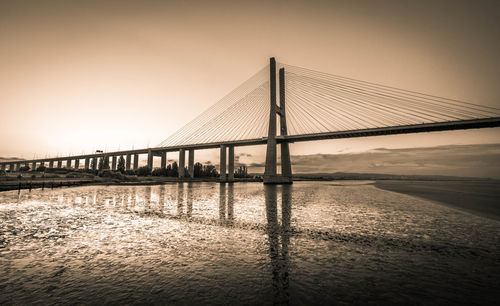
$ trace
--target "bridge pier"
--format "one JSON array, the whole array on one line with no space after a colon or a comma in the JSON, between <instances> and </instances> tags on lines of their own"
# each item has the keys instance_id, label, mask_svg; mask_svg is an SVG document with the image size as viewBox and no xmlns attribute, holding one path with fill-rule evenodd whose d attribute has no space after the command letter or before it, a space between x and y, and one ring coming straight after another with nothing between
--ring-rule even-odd
<instances>
[{"instance_id":1,"label":"bridge pier","mask_svg":"<svg viewBox=\"0 0 500 306\"><path fill-rule=\"evenodd\" d=\"M74 163L74 167L77 171L79 168L80 159L75 159Z\"/></svg>"},{"instance_id":2,"label":"bridge pier","mask_svg":"<svg viewBox=\"0 0 500 306\"><path fill-rule=\"evenodd\" d=\"M36 162L32 162L32 169L31 170L35 171L36 169L37 162L36 164Z\"/></svg>"},{"instance_id":3,"label":"bridge pier","mask_svg":"<svg viewBox=\"0 0 500 306\"><path fill-rule=\"evenodd\" d=\"M280 107L276 103L276 63L274 58L270 58L270 112L266 156L266 161L264 177L264 184L287 184L293 182L291 168L288 143L285 142L281 144L281 153L282 171L281 175L277 175L277 152L276 129L276 115L280 115L280 135L287 135L286 119L285 112L285 91L284 68L281 68L279 72L280 90Z\"/></svg>"},{"instance_id":4,"label":"bridge pier","mask_svg":"<svg viewBox=\"0 0 500 306\"><path fill-rule=\"evenodd\" d=\"M284 136L288 135L287 134L286 111L285 110L286 101L285 96L285 79L284 68L279 69L280 96L280 113L279 111L280 119L280 135ZM283 142L280 144L281 154L281 175L285 182L293 182L292 174L290 154L288 142Z\"/></svg>"},{"instance_id":5,"label":"bridge pier","mask_svg":"<svg viewBox=\"0 0 500 306\"><path fill-rule=\"evenodd\" d=\"M57 163L57 168L62 168L62 160L58 160Z\"/></svg>"},{"instance_id":6,"label":"bridge pier","mask_svg":"<svg viewBox=\"0 0 500 306\"><path fill-rule=\"evenodd\" d=\"M67 169L71 168L72 161L70 160L72 159L67 159L66 162L66 167Z\"/></svg>"},{"instance_id":7,"label":"bridge pier","mask_svg":"<svg viewBox=\"0 0 500 306\"><path fill-rule=\"evenodd\" d=\"M109 158L111 156L107 155L106 155L102 158L104 159L103 162L103 169L102 167L103 171L105 169L110 169L109 164L110 161Z\"/></svg>"},{"instance_id":8,"label":"bridge pier","mask_svg":"<svg viewBox=\"0 0 500 306\"><path fill-rule=\"evenodd\" d=\"M110 168L114 171L116 171L117 161L117 157L118 156L114 155L112 157L112 168Z\"/></svg>"},{"instance_id":9,"label":"bridge pier","mask_svg":"<svg viewBox=\"0 0 500 306\"><path fill-rule=\"evenodd\" d=\"M222 182L226 182L227 178L226 173L226 145L221 145L220 148L220 172L219 181Z\"/></svg>"},{"instance_id":10,"label":"bridge pier","mask_svg":"<svg viewBox=\"0 0 500 306\"><path fill-rule=\"evenodd\" d=\"M164 169L166 168L167 157L167 153L168 152L165 151L161 152L161 168Z\"/></svg>"},{"instance_id":11,"label":"bridge pier","mask_svg":"<svg viewBox=\"0 0 500 306\"><path fill-rule=\"evenodd\" d=\"M84 169L87 170L89 169L90 163L90 158L88 157L86 157L84 163Z\"/></svg>"},{"instance_id":12,"label":"bridge pier","mask_svg":"<svg viewBox=\"0 0 500 306\"><path fill-rule=\"evenodd\" d=\"M185 177L185 149L179 149L179 160L178 173L178 177L182 179L183 178Z\"/></svg>"},{"instance_id":13,"label":"bridge pier","mask_svg":"<svg viewBox=\"0 0 500 306\"><path fill-rule=\"evenodd\" d=\"M50 160L52 161L49 161L49 168L53 168L54 165L54 161Z\"/></svg>"},{"instance_id":14,"label":"bridge pier","mask_svg":"<svg viewBox=\"0 0 500 306\"><path fill-rule=\"evenodd\" d=\"M147 155L148 153L147 160L147 167L150 167L148 168L153 169L153 154L151 149L149 149Z\"/></svg>"},{"instance_id":15,"label":"bridge pier","mask_svg":"<svg viewBox=\"0 0 500 306\"><path fill-rule=\"evenodd\" d=\"M126 170L130 170L131 166L131 154L126 154L126 158L125 167Z\"/></svg>"},{"instance_id":16,"label":"bridge pier","mask_svg":"<svg viewBox=\"0 0 500 306\"><path fill-rule=\"evenodd\" d=\"M134 158L133 169L136 170L138 169L139 165L139 154L134 154Z\"/></svg>"},{"instance_id":17,"label":"bridge pier","mask_svg":"<svg viewBox=\"0 0 500 306\"><path fill-rule=\"evenodd\" d=\"M96 157L92 157L91 167L93 171L94 169L94 172L97 168L98 158Z\"/></svg>"},{"instance_id":18,"label":"bridge pier","mask_svg":"<svg viewBox=\"0 0 500 306\"><path fill-rule=\"evenodd\" d=\"M234 181L234 146L229 146L228 151L228 181L230 182Z\"/></svg>"},{"instance_id":19,"label":"bridge pier","mask_svg":"<svg viewBox=\"0 0 500 306\"><path fill-rule=\"evenodd\" d=\"M190 178L194 178L194 149L189 149L188 154L188 173L190 177Z\"/></svg>"}]
</instances>

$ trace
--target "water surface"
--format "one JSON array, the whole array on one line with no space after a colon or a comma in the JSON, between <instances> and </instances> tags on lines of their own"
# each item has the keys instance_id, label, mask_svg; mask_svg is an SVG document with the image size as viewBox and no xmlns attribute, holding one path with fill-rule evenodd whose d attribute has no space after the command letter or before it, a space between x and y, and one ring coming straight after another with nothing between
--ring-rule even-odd
<instances>
[{"instance_id":1,"label":"water surface","mask_svg":"<svg viewBox=\"0 0 500 306\"><path fill-rule=\"evenodd\" d=\"M156 186L91 186L46 190L0 192L0 304L70 303L87 304L105 303L194 304L273 304L432 303L468 304L472 303L492 303L498 296L500 269L500 222L406 195L382 190L370 184L319 182L298 182L290 186L265 186L259 183L218 184L214 183L179 183Z\"/></svg>"}]
</instances>

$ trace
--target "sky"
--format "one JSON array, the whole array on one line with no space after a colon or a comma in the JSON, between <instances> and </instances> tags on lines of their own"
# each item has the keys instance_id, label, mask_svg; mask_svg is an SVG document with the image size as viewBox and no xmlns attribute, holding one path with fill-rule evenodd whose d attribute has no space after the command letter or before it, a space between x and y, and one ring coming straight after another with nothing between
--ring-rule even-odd
<instances>
[{"instance_id":1,"label":"sky","mask_svg":"<svg viewBox=\"0 0 500 306\"><path fill-rule=\"evenodd\" d=\"M154 147L266 65L272 56L283 63L372 82L500 108L500 61L496 60L500 52L500 5L494 1L161 1L0 1L0 156L28 158L93 152L97 149L110 150ZM398 149L404 148L499 143L500 128L324 141L291 145L292 155L355 153L366 152L377 148ZM237 154L246 152L261 159L264 148L237 148ZM199 151L200 160L214 160L216 151Z\"/></svg>"},{"instance_id":2,"label":"sky","mask_svg":"<svg viewBox=\"0 0 500 306\"><path fill-rule=\"evenodd\" d=\"M325 154L317 154L292 156L292 162L295 173L332 173L336 172L359 173L395 174L404 175L435 175L491 178L500 179L500 144L477 144L473 145L456 145L414 148L392 149L381 148L355 153Z\"/></svg>"}]
</instances>

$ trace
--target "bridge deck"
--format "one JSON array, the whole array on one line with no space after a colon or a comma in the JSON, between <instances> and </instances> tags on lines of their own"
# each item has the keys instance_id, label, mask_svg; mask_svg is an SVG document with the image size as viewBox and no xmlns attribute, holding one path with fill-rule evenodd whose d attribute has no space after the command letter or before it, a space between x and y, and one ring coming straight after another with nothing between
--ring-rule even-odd
<instances>
[{"instance_id":1,"label":"bridge deck","mask_svg":"<svg viewBox=\"0 0 500 306\"><path fill-rule=\"evenodd\" d=\"M375 136L426 132L455 130L498 127L500 126L500 117L493 117L489 118L442 122L399 126L375 128L312 134L281 136L277 136L277 143L288 142L297 142L344 138L364 137ZM125 155L130 154L147 154L150 149L152 153L177 151L180 149L208 149L217 148L221 145L236 146L243 146L262 145L267 143L267 137L262 138L233 141L186 145L178 146L149 148L119 151L91 154L48 158L29 160L15 160L0 162L0 164L42 162L46 162L73 159L82 159L96 157Z\"/></svg>"}]
</instances>

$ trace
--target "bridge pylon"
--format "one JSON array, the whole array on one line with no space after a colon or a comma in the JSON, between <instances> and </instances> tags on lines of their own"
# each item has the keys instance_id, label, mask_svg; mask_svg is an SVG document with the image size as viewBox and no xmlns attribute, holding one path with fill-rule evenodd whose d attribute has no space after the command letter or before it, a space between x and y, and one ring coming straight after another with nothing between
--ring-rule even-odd
<instances>
[{"instance_id":1,"label":"bridge pylon","mask_svg":"<svg viewBox=\"0 0 500 306\"><path fill-rule=\"evenodd\" d=\"M275 58L270 58L270 107L269 126L267 142L266 161L264 176L264 184L289 184L293 182L289 149L289 145L287 141L280 144L281 154L281 174L277 174L277 164L276 115L280 115L280 135L285 136L287 133L285 99L285 79L284 68L281 68L279 72L280 96L280 105L278 106L276 102L276 63Z\"/></svg>"}]
</instances>

